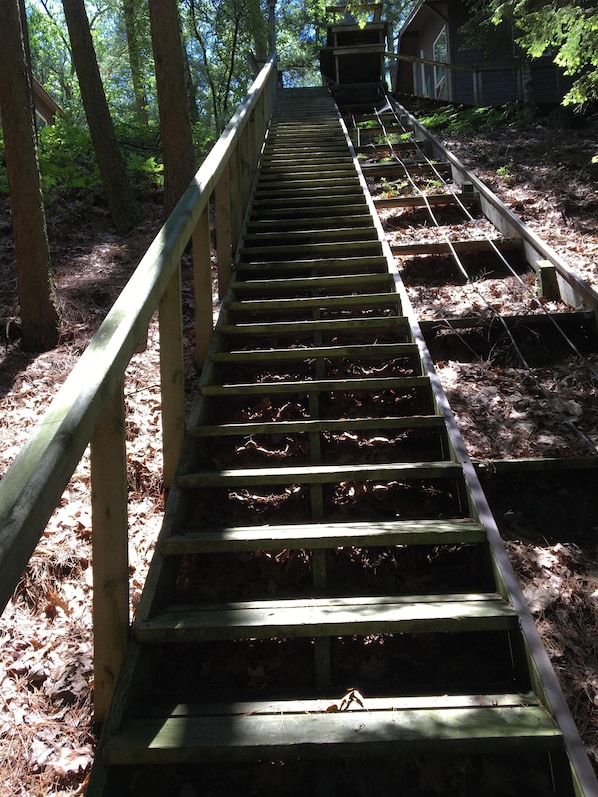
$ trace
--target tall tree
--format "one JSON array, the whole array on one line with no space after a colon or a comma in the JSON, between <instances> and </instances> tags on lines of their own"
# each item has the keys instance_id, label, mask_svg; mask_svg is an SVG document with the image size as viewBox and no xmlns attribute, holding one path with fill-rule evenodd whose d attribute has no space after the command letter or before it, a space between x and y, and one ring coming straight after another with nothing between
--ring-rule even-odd
<instances>
[{"instance_id":1,"label":"tall tree","mask_svg":"<svg viewBox=\"0 0 598 797\"><path fill-rule=\"evenodd\" d=\"M259 59L267 52L267 30L258 0L188 0L189 21L199 53L199 65L206 84L213 113L216 130L220 132L229 120L231 111L242 98L253 77L249 60L244 56L248 49Z\"/></svg>"},{"instance_id":2,"label":"tall tree","mask_svg":"<svg viewBox=\"0 0 598 797\"><path fill-rule=\"evenodd\" d=\"M126 33L127 45L136 112L137 117L140 122L147 125L149 120L147 95L145 86L141 47L141 23L143 18L139 4L136 0L122 0L122 8Z\"/></svg>"},{"instance_id":3,"label":"tall tree","mask_svg":"<svg viewBox=\"0 0 598 797\"><path fill-rule=\"evenodd\" d=\"M186 88L185 71L180 28L180 22L176 0L149 0L150 20L155 67L160 125L163 149L164 169L164 208L166 216L170 213L187 187L195 172L195 157Z\"/></svg>"},{"instance_id":4,"label":"tall tree","mask_svg":"<svg viewBox=\"0 0 598 797\"><path fill-rule=\"evenodd\" d=\"M71 44L73 60L79 83L82 99L107 200L113 222L118 232L124 234L132 228L139 218L139 210L128 179L111 118L99 70L88 20L83 0L63 0L63 6Z\"/></svg>"},{"instance_id":5,"label":"tall tree","mask_svg":"<svg viewBox=\"0 0 598 797\"><path fill-rule=\"evenodd\" d=\"M59 335L59 311L53 282L36 146L35 128L31 110L31 87L25 47L19 0L3 0L0 5L0 104L12 216L21 322L23 330L23 348L28 351L48 350L56 345Z\"/></svg>"}]
</instances>

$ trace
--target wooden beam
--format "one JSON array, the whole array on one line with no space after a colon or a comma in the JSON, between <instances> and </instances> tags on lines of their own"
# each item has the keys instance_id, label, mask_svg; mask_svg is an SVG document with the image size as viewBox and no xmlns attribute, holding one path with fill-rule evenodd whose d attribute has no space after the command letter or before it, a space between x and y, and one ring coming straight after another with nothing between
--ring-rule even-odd
<instances>
[{"instance_id":1,"label":"wooden beam","mask_svg":"<svg viewBox=\"0 0 598 797\"><path fill-rule=\"evenodd\" d=\"M93 574L94 690L94 717L100 723L106 717L122 662L128 636L129 612L127 484L125 440L125 414L123 384L119 381L91 440L91 483Z\"/></svg>"}]
</instances>

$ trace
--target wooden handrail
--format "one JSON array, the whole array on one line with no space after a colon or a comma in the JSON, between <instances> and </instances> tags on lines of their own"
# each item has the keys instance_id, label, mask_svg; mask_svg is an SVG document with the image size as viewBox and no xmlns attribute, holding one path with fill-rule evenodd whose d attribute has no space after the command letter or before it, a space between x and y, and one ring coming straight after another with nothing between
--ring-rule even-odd
<instances>
[{"instance_id":1,"label":"wooden handrail","mask_svg":"<svg viewBox=\"0 0 598 797\"><path fill-rule=\"evenodd\" d=\"M219 279L229 279L232 255L241 229L237 220L243 217L265 132L270 119L277 82L276 62L273 55L258 75L249 92L135 270L130 279L27 442L0 482L0 613L5 608L45 528L87 446L91 443L94 590L95 688L96 718L101 719L105 714L119 667L129 620L128 594L126 456L124 442L124 373L157 308L159 312L164 478L167 487L173 478L184 434L184 401L180 259L192 239L196 307L196 365L202 365L212 332L211 256L208 217L210 197L219 186L216 225L217 240L229 242L218 247ZM228 190L219 182L226 173Z\"/></svg>"}]
</instances>

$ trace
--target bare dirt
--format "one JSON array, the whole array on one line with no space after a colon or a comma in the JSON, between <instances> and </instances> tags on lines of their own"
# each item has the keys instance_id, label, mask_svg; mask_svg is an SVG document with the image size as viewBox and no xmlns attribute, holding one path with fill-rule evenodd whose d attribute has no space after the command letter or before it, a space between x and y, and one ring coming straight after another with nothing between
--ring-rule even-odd
<instances>
[{"instance_id":1,"label":"bare dirt","mask_svg":"<svg viewBox=\"0 0 598 797\"><path fill-rule=\"evenodd\" d=\"M538 366L523 380L518 365L484 355L462 356L471 340L435 342L437 366L472 457L487 464L483 482L513 561L590 754L596 759L598 747L597 565L595 472L536 474L522 483L492 471L489 460L528 456L586 456L589 448L567 424L554 422L535 380L539 380L568 407L568 419L578 423L591 443L597 442L596 379L584 360L595 361L594 351L562 357L555 372ZM89 462L84 457L0 621L0 795L82 795L96 740L92 715L93 687L91 624L91 557L89 493ZM144 221L128 238L113 234L101 195L75 194L49 212L49 235L63 321L61 343L54 351L31 357L19 349L18 318L8 203L0 198L0 310L2 337L0 344L0 448L4 473L75 363L159 227L161 218L160 197L146 197ZM524 129L511 127L498 133L450 140L454 152L587 280L598 287L598 167L589 163L598 150L598 129L595 123L578 130L556 130L543 123ZM163 508L160 440L160 403L155 322L150 326L147 351L134 356L126 376L128 477L129 481L131 606L136 607ZM527 312L528 300L506 285L481 285L507 313ZM442 311L454 316L471 305L470 288L442 284ZM438 319L438 294L420 286L408 288L424 319ZM189 308L191 288L185 281L184 305ZM184 331L190 348L193 342L191 326Z\"/></svg>"}]
</instances>

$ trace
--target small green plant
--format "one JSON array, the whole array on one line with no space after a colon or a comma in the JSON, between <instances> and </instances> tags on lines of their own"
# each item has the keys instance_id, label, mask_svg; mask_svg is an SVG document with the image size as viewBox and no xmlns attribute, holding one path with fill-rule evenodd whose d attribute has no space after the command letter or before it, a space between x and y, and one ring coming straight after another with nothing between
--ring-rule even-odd
<instances>
[{"instance_id":1,"label":"small green plant","mask_svg":"<svg viewBox=\"0 0 598 797\"><path fill-rule=\"evenodd\" d=\"M496 171L497 176L504 180L509 181L513 179L514 175L512 170L513 166L512 161L511 163L498 167Z\"/></svg>"}]
</instances>

